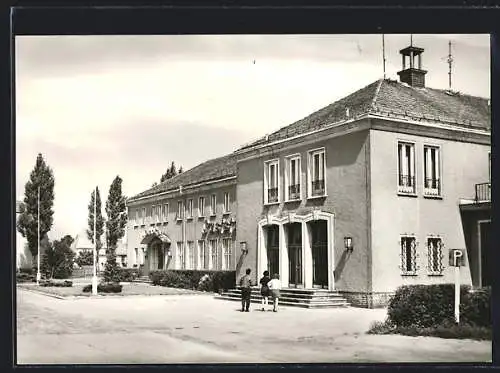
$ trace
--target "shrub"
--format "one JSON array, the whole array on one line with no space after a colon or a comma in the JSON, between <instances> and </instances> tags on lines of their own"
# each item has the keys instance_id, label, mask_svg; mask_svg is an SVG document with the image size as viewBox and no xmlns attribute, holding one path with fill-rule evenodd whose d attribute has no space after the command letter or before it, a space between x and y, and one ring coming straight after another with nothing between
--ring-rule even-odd
<instances>
[{"instance_id":1,"label":"shrub","mask_svg":"<svg viewBox=\"0 0 500 373\"><path fill-rule=\"evenodd\" d=\"M170 287L179 288L218 292L222 290L227 290L235 287L236 279L235 271L208 271L186 270L165 270L161 271L154 271L149 274L151 280L154 285L166 286Z\"/></svg>"},{"instance_id":2,"label":"shrub","mask_svg":"<svg viewBox=\"0 0 500 373\"><path fill-rule=\"evenodd\" d=\"M460 313L460 321L468 324L483 327L492 327L491 314L491 288L482 288L484 289L468 292L462 300L461 298Z\"/></svg>"},{"instance_id":3,"label":"shrub","mask_svg":"<svg viewBox=\"0 0 500 373\"><path fill-rule=\"evenodd\" d=\"M33 268L29 268L25 267L23 268L19 268L19 272L22 274L29 274L29 275L37 273L36 272Z\"/></svg>"},{"instance_id":4,"label":"shrub","mask_svg":"<svg viewBox=\"0 0 500 373\"><path fill-rule=\"evenodd\" d=\"M44 280L46 281L41 281L39 285L43 287L72 287L73 284L72 281L66 280L62 281Z\"/></svg>"},{"instance_id":5,"label":"shrub","mask_svg":"<svg viewBox=\"0 0 500 373\"><path fill-rule=\"evenodd\" d=\"M391 323L398 327L414 327L423 328L441 325L446 321L454 321L454 284L440 284L438 285L417 285L403 286L397 289L394 296L390 300L388 308L388 318ZM461 299L467 300L468 286L461 286Z\"/></svg>"},{"instance_id":6,"label":"shrub","mask_svg":"<svg viewBox=\"0 0 500 373\"><path fill-rule=\"evenodd\" d=\"M30 273L25 273L21 272L16 274L16 281L19 282L36 282L36 274Z\"/></svg>"},{"instance_id":7,"label":"shrub","mask_svg":"<svg viewBox=\"0 0 500 373\"><path fill-rule=\"evenodd\" d=\"M122 290L122 285L121 285L117 283L100 283L97 285L97 289L98 293L120 293ZM84 286L85 287L81 290L85 293L91 292L92 290L92 284L91 284Z\"/></svg>"},{"instance_id":8,"label":"shrub","mask_svg":"<svg viewBox=\"0 0 500 373\"><path fill-rule=\"evenodd\" d=\"M130 282L139 277L139 270L136 268L119 268L118 273L119 273L118 277L120 282Z\"/></svg>"},{"instance_id":9,"label":"shrub","mask_svg":"<svg viewBox=\"0 0 500 373\"><path fill-rule=\"evenodd\" d=\"M383 322L377 321L376 321L372 323L369 330L366 334L390 334L395 333L396 330L394 325L389 322L387 320Z\"/></svg>"}]
</instances>

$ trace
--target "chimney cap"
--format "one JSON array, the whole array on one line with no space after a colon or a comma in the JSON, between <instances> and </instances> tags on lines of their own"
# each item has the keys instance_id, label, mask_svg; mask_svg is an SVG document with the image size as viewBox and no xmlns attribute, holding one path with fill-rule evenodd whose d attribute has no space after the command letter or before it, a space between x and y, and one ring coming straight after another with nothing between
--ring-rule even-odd
<instances>
[{"instance_id":1,"label":"chimney cap","mask_svg":"<svg viewBox=\"0 0 500 373\"><path fill-rule=\"evenodd\" d=\"M400 50L400 54L408 55L412 52L416 55L420 54L424 52L424 49L419 47L411 46L409 46Z\"/></svg>"}]
</instances>

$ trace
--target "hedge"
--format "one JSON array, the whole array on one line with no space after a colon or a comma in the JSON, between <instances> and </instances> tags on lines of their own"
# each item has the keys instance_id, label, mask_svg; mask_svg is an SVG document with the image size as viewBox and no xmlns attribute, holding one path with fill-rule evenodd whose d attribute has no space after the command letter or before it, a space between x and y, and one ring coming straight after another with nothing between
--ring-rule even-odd
<instances>
[{"instance_id":1,"label":"hedge","mask_svg":"<svg viewBox=\"0 0 500 373\"><path fill-rule=\"evenodd\" d=\"M98 293L120 293L122 290L122 285L115 283L100 283L97 285L97 289ZM90 284L85 286L82 290L84 293L91 292L92 290L92 284Z\"/></svg>"},{"instance_id":2,"label":"hedge","mask_svg":"<svg viewBox=\"0 0 500 373\"><path fill-rule=\"evenodd\" d=\"M153 285L165 286L169 287L189 289L204 291L220 292L222 290L227 290L235 287L236 281L236 271L210 271L188 270L161 270L151 272L149 275Z\"/></svg>"},{"instance_id":3,"label":"hedge","mask_svg":"<svg viewBox=\"0 0 500 373\"><path fill-rule=\"evenodd\" d=\"M36 275L31 273L22 272L20 273L16 273L16 281L19 282L36 282Z\"/></svg>"},{"instance_id":4,"label":"hedge","mask_svg":"<svg viewBox=\"0 0 500 373\"><path fill-rule=\"evenodd\" d=\"M130 282L139 277L140 277L141 273L140 269L138 268L119 268L119 277L121 282Z\"/></svg>"},{"instance_id":5,"label":"hedge","mask_svg":"<svg viewBox=\"0 0 500 373\"><path fill-rule=\"evenodd\" d=\"M454 298L455 290L453 284L440 284L438 285L417 285L403 286L397 289L394 296L390 300L388 308L388 321L397 327L411 327L422 328L437 327L447 323L454 322ZM490 291L470 292L469 286L461 286L460 322L466 324L477 326L491 326L490 307Z\"/></svg>"},{"instance_id":6,"label":"hedge","mask_svg":"<svg viewBox=\"0 0 500 373\"><path fill-rule=\"evenodd\" d=\"M45 287L72 287L73 283L72 281L66 280L62 281L44 280L39 283L40 286Z\"/></svg>"}]
</instances>

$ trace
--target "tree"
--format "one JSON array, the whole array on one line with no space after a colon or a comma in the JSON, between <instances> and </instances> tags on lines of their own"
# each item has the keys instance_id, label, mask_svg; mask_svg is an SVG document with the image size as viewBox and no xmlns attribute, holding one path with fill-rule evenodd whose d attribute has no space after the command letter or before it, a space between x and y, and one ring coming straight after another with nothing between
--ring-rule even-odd
<instances>
[{"instance_id":1,"label":"tree","mask_svg":"<svg viewBox=\"0 0 500 373\"><path fill-rule=\"evenodd\" d=\"M96 234L97 250L101 249L102 246L101 237L103 233L104 225L104 220L102 214L101 200L99 190L97 187L91 194L91 198L88 207L88 227L86 231L88 239L94 244L94 198L96 202L96 228L95 226Z\"/></svg>"},{"instance_id":2,"label":"tree","mask_svg":"<svg viewBox=\"0 0 500 373\"><path fill-rule=\"evenodd\" d=\"M119 240L124 234L127 221L126 206L126 198L122 194L122 179L118 176L116 176L111 185L109 191L108 199L106 203L106 213L107 217L106 224L107 249L106 254L106 262L104 272L104 282L119 282L119 270L118 265L116 262L116 247Z\"/></svg>"},{"instance_id":3,"label":"tree","mask_svg":"<svg viewBox=\"0 0 500 373\"><path fill-rule=\"evenodd\" d=\"M180 174L184 171L183 170L182 166L181 166L178 171L178 174Z\"/></svg>"},{"instance_id":4,"label":"tree","mask_svg":"<svg viewBox=\"0 0 500 373\"><path fill-rule=\"evenodd\" d=\"M31 172L29 181L25 184L24 210L20 215L17 222L17 229L23 237L27 239L28 246L34 260L38 254L38 190L40 187L40 238L41 242L45 238L52 227L53 223L54 184L55 182L52 169L45 163L42 154L38 154L35 166Z\"/></svg>"},{"instance_id":5,"label":"tree","mask_svg":"<svg viewBox=\"0 0 500 373\"><path fill-rule=\"evenodd\" d=\"M61 279L70 277L72 273L75 253L71 249L71 245L74 240L70 235L66 235L60 240L56 240L48 246L43 255L41 266L41 271L49 278L56 278Z\"/></svg>"},{"instance_id":6,"label":"tree","mask_svg":"<svg viewBox=\"0 0 500 373\"><path fill-rule=\"evenodd\" d=\"M89 250L84 250L86 251L81 251L77 257L76 258L76 263L80 266L88 265L87 266L93 265L93 252Z\"/></svg>"},{"instance_id":7,"label":"tree","mask_svg":"<svg viewBox=\"0 0 500 373\"><path fill-rule=\"evenodd\" d=\"M182 165L179 169L179 171L177 171L176 167L174 162L172 162L171 165L161 177L160 180L160 182L164 182L164 181L169 179L177 175L177 174L182 172Z\"/></svg>"}]
</instances>

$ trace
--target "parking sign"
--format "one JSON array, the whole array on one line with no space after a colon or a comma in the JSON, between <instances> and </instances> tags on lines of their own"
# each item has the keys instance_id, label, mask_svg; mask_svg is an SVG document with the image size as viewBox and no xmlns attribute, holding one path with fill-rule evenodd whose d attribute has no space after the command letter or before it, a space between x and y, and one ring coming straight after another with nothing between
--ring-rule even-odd
<instances>
[{"instance_id":1,"label":"parking sign","mask_svg":"<svg viewBox=\"0 0 500 373\"><path fill-rule=\"evenodd\" d=\"M465 264L465 250L463 249L450 249L449 252L449 265L452 266L457 267L464 266Z\"/></svg>"}]
</instances>

